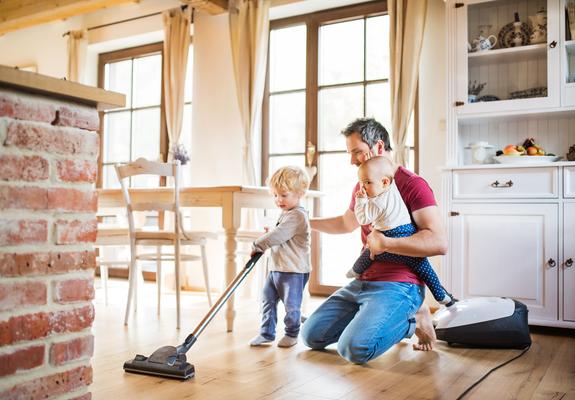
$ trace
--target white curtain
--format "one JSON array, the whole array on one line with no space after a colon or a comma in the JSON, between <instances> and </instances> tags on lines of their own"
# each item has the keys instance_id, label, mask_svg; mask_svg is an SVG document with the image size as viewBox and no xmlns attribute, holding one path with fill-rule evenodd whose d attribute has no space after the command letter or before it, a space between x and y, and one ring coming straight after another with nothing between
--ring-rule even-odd
<instances>
[{"instance_id":1,"label":"white curtain","mask_svg":"<svg viewBox=\"0 0 575 400\"><path fill-rule=\"evenodd\" d=\"M86 50L86 32L82 30L70 31L68 34L67 52L68 56L67 65L67 74L66 76L67 80L75 82L83 82L83 77L85 64Z\"/></svg>"},{"instance_id":2,"label":"white curtain","mask_svg":"<svg viewBox=\"0 0 575 400\"><path fill-rule=\"evenodd\" d=\"M407 129L413 110L417 91L420 55L425 25L427 0L387 0L390 19L390 70L392 121L392 132L395 148L395 161L402 166L407 165L408 157L406 149Z\"/></svg>"},{"instance_id":3,"label":"white curtain","mask_svg":"<svg viewBox=\"0 0 575 400\"><path fill-rule=\"evenodd\" d=\"M185 11L179 7L162 12L162 16L164 28L164 50L163 69L164 97L166 120L169 139L169 147L171 151L179 144L179 140L181 133L183 116L186 72L189 47L190 43L190 31L191 17L190 6Z\"/></svg>"},{"instance_id":4,"label":"white curtain","mask_svg":"<svg viewBox=\"0 0 575 400\"><path fill-rule=\"evenodd\" d=\"M256 169L254 162L253 149L254 138L259 134L259 130L264 90L268 47L269 19L269 12L270 0L229 0L229 15L230 35L238 104L241 116L244 141L243 154L244 184L253 185L257 184Z\"/></svg>"}]
</instances>

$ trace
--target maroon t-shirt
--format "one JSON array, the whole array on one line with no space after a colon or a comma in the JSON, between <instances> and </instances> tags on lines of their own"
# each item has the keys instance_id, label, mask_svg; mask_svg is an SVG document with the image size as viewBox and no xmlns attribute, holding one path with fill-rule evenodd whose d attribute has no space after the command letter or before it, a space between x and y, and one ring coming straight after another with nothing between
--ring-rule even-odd
<instances>
[{"instance_id":1,"label":"maroon t-shirt","mask_svg":"<svg viewBox=\"0 0 575 400\"><path fill-rule=\"evenodd\" d=\"M403 167L399 167L395 174L394 179L401 196L410 214L415 211L430 206L436 206L435 198L432 190L424 179ZM359 280L372 281L382 281L405 282L423 285L424 283L411 270L407 265L390 262L380 262L374 261L370 267L360 276ZM367 235L371 232L371 225L361 225L361 236L364 247ZM349 209L354 212L355 202L355 194L359 188L359 182L354 189Z\"/></svg>"}]
</instances>

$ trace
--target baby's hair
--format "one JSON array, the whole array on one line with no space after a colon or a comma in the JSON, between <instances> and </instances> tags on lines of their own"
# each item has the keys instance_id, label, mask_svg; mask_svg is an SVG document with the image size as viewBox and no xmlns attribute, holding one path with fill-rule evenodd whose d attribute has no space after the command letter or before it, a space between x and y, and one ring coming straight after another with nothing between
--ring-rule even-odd
<instances>
[{"instance_id":1,"label":"baby's hair","mask_svg":"<svg viewBox=\"0 0 575 400\"><path fill-rule=\"evenodd\" d=\"M300 168L295 166L287 166L278 169L274 173L268 180L268 185L271 189L294 192L302 196L304 195L310 184L309 178L306 172Z\"/></svg>"},{"instance_id":2,"label":"baby's hair","mask_svg":"<svg viewBox=\"0 0 575 400\"><path fill-rule=\"evenodd\" d=\"M364 162L360 165L359 170L370 171L376 173L377 178L382 178L386 177L390 178L390 181L393 181L394 173L393 163L386 157L381 156L377 156L369 159Z\"/></svg>"}]
</instances>

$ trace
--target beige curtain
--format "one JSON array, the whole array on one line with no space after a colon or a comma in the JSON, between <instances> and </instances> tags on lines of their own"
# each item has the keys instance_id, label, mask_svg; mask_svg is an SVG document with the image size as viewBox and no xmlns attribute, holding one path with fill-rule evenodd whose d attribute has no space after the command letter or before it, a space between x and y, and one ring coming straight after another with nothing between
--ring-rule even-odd
<instances>
[{"instance_id":1,"label":"beige curtain","mask_svg":"<svg viewBox=\"0 0 575 400\"><path fill-rule=\"evenodd\" d=\"M86 41L86 33L82 30L77 31L70 31L68 34L68 45L67 80L77 82L81 82L83 77L85 61Z\"/></svg>"},{"instance_id":2,"label":"beige curtain","mask_svg":"<svg viewBox=\"0 0 575 400\"><path fill-rule=\"evenodd\" d=\"M269 12L270 0L229 0L229 15L230 35L237 96L240 112L244 137L243 157L244 163L244 184L252 185L257 184L253 152L253 143L260 126L262 102L264 91L268 44L269 22Z\"/></svg>"},{"instance_id":3,"label":"beige curtain","mask_svg":"<svg viewBox=\"0 0 575 400\"><path fill-rule=\"evenodd\" d=\"M427 0L387 0L390 19L390 70L392 121L392 132L395 148L395 161L401 165L406 166L409 158L406 149L407 128L413 110L417 88L419 69L419 63L425 25Z\"/></svg>"},{"instance_id":4,"label":"beige curtain","mask_svg":"<svg viewBox=\"0 0 575 400\"><path fill-rule=\"evenodd\" d=\"M164 28L164 43L163 47L164 51L163 68L164 98L166 118L169 140L169 147L171 150L178 145L182 127L186 71L190 39L191 8L189 6L185 11L179 7L162 12L162 16Z\"/></svg>"}]
</instances>

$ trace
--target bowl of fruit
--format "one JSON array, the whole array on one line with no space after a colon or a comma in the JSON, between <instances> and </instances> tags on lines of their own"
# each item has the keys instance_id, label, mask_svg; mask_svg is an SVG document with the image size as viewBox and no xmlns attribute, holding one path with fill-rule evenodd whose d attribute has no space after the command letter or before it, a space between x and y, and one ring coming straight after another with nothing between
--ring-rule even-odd
<instances>
[{"instance_id":1,"label":"bowl of fruit","mask_svg":"<svg viewBox=\"0 0 575 400\"><path fill-rule=\"evenodd\" d=\"M503 164L510 163L517 163L528 164L545 163L558 161L561 158L552 153L548 153L540 146L536 143L534 138L529 138L524 141L522 145L517 145L509 144L502 150L498 150L494 159L498 162Z\"/></svg>"}]
</instances>

